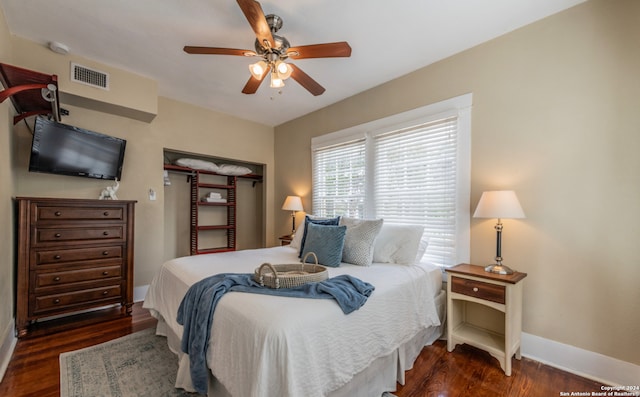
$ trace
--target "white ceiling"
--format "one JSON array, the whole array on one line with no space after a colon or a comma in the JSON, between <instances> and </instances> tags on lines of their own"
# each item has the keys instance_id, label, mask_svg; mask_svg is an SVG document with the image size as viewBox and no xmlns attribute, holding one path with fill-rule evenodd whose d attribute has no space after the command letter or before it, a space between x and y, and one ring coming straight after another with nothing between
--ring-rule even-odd
<instances>
[{"instance_id":1,"label":"white ceiling","mask_svg":"<svg viewBox=\"0 0 640 397\"><path fill-rule=\"evenodd\" d=\"M152 78L158 82L160 95L273 126L277 125L326 106L577 4L585 0L280 0L261 1L264 14L278 14L285 22L278 34L286 37L293 46L342 41L347 41L353 49L351 58L308 59L292 61L327 89L324 94L314 97L290 78L280 91L270 88L267 78L254 96L240 93L249 76L248 65L257 58L215 55L189 55L181 51L184 45L253 49L254 34L236 2L231 0L0 0L11 33L45 45L50 41L58 41L68 46L71 53Z\"/></svg>"}]
</instances>

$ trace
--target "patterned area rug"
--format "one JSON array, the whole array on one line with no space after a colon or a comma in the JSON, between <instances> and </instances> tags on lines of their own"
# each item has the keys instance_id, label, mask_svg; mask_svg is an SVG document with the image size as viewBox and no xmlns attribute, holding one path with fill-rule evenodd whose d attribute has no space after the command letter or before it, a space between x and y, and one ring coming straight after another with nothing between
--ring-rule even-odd
<instances>
[{"instance_id":1,"label":"patterned area rug","mask_svg":"<svg viewBox=\"0 0 640 397\"><path fill-rule=\"evenodd\" d=\"M60 397L166 397L175 396L190 397L201 396L196 393L189 393L174 387L177 370L177 358L167 347L166 338L155 335L155 329L151 328L101 344L66 353L60 354ZM381 397L395 397L390 393L384 393Z\"/></svg>"},{"instance_id":2,"label":"patterned area rug","mask_svg":"<svg viewBox=\"0 0 640 397\"><path fill-rule=\"evenodd\" d=\"M81 397L98 396L102 397L179 396L200 396L174 387L177 369L177 358L168 348L166 338L155 335L155 329L152 328L98 345L75 351L60 354L60 375L61 397Z\"/></svg>"}]
</instances>

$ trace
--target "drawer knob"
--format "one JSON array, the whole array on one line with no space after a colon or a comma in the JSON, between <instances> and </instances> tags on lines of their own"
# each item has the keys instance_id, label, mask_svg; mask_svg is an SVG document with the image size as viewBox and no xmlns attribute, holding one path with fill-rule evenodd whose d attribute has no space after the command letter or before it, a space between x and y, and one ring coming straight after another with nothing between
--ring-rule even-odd
<instances>
[{"instance_id":1,"label":"drawer knob","mask_svg":"<svg viewBox=\"0 0 640 397\"><path fill-rule=\"evenodd\" d=\"M53 214L58 217L62 215L60 211L57 211Z\"/></svg>"},{"instance_id":2,"label":"drawer knob","mask_svg":"<svg viewBox=\"0 0 640 397\"><path fill-rule=\"evenodd\" d=\"M102 274L105 276L109 275L109 272L108 271L104 271Z\"/></svg>"},{"instance_id":3,"label":"drawer knob","mask_svg":"<svg viewBox=\"0 0 640 397\"><path fill-rule=\"evenodd\" d=\"M107 211L106 211L102 214L106 217L109 216L109 212Z\"/></svg>"},{"instance_id":4,"label":"drawer knob","mask_svg":"<svg viewBox=\"0 0 640 397\"><path fill-rule=\"evenodd\" d=\"M476 292L478 292L478 288L477 287L473 287L473 291Z\"/></svg>"},{"instance_id":5,"label":"drawer knob","mask_svg":"<svg viewBox=\"0 0 640 397\"><path fill-rule=\"evenodd\" d=\"M108 296L109 291L107 290L103 292L102 295L106 296L107 294Z\"/></svg>"},{"instance_id":6,"label":"drawer knob","mask_svg":"<svg viewBox=\"0 0 640 397\"><path fill-rule=\"evenodd\" d=\"M103 234L104 236L108 236L109 234L109 232L108 231L104 231Z\"/></svg>"},{"instance_id":7,"label":"drawer knob","mask_svg":"<svg viewBox=\"0 0 640 397\"><path fill-rule=\"evenodd\" d=\"M60 299L55 299L54 298L53 303L56 304L60 303Z\"/></svg>"},{"instance_id":8,"label":"drawer knob","mask_svg":"<svg viewBox=\"0 0 640 397\"><path fill-rule=\"evenodd\" d=\"M103 250L102 255L106 256L110 253L108 251L104 251Z\"/></svg>"},{"instance_id":9,"label":"drawer knob","mask_svg":"<svg viewBox=\"0 0 640 397\"><path fill-rule=\"evenodd\" d=\"M61 257L60 255L56 255L55 254L54 259L58 260L62 258Z\"/></svg>"},{"instance_id":10,"label":"drawer knob","mask_svg":"<svg viewBox=\"0 0 640 397\"><path fill-rule=\"evenodd\" d=\"M58 238L62 236L61 235L60 233L55 233L54 237Z\"/></svg>"},{"instance_id":11,"label":"drawer knob","mask_svg":"<svg viewBox=\"0 0 640 397\"><path fill-rule=\"evenodd\" d=\"M60 281L60 277L58 276L57 276L53 278L53 281L57 282Z\"/></svg>"}]
</instances>

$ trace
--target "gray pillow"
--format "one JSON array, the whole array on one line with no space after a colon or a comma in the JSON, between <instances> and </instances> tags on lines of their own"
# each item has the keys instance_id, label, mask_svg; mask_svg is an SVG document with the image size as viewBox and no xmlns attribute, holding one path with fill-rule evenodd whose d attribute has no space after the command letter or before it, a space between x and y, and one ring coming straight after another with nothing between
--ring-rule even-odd
<instances>
[{"instance_id":1,"label":"gray pillow","mask_svg":"<svg viewBox=\"0 0 640 397\"><path fill-rule=\"evenodd\" d=\"M383 223L383 219L371 220L366 220L342 217L339 224L347 227L342 258L342 262L363 266L367 266L371 265L373 259L374 245L376 239L382 227Z\"/></svg>"}]
</instances>

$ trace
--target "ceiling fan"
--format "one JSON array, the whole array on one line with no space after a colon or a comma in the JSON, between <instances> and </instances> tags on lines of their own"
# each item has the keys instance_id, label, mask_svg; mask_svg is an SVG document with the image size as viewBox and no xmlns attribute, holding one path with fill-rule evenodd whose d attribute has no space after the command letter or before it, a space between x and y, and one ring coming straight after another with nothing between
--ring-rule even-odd
<instances>
[{"instance_id":1,"label":"ceiling fan","mask_svg":"<svg viewBox=\"0 0 640 397\"><path fill-rule=\"evenodd\" d=\"M276 88L284 86L284 80L291 77L315 96L320 95L325 91L323 87L294 64L285 62L288 58L297 59L335 57L349 57L351 53L351 48L347 42L339 42L290 47L289 41L285 37L275 34L283 26L283 21L279 16L271 14L265 16L259 2L252 0L236 0L256 35L255 46L255 51L249 50L213 47L184 46L184 51L190 54L233 55L238 56L253 56L262 58L261 60L249 66L251 76L241 92L245 94L254 94L269 73L271 77L270 86Z\"/></svg>"}]
</instances>

